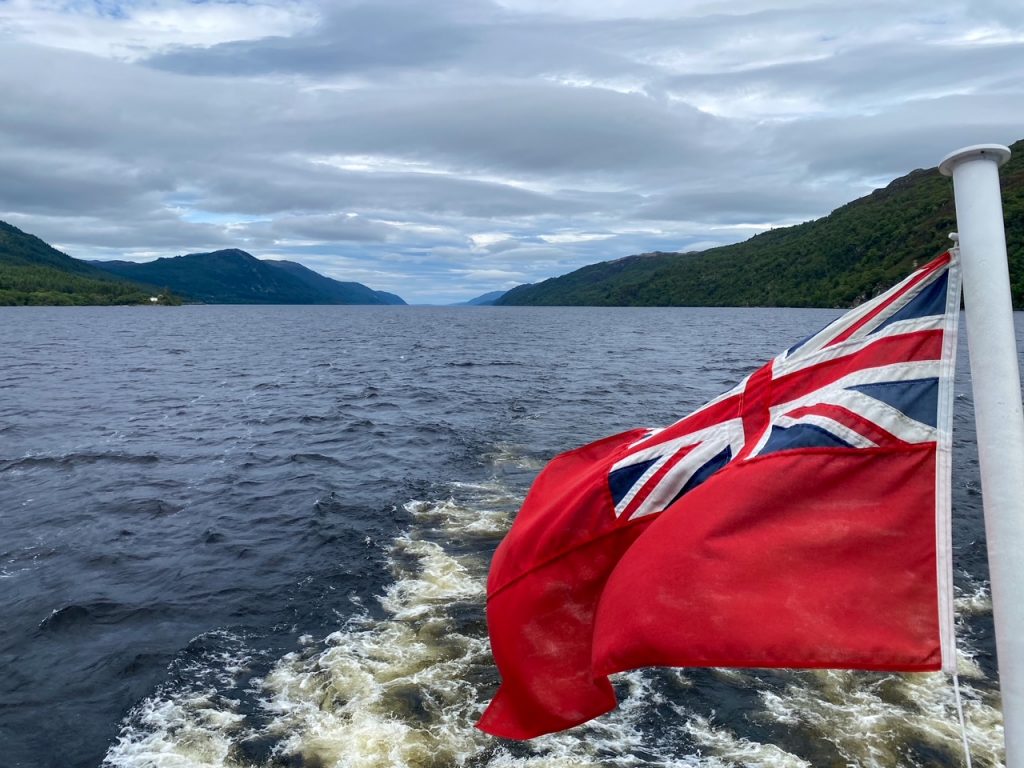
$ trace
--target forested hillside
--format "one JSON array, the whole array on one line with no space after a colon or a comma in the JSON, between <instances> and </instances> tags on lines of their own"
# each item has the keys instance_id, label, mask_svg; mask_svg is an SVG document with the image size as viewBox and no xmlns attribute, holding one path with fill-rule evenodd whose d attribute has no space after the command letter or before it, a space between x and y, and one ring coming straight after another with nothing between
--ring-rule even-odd
<instances>
[{"instance_id":1,"label":"forested hillside","mask_svg":"<svg viewBox=\"0 0 1024 768\"><path fill-rule=\"evenodd\" d=\"M148 303L154 289L119 279L82 261L73 258L53 248L40 239L0 220L0 305L103 305Z\"/></svg>"}]
</instances>

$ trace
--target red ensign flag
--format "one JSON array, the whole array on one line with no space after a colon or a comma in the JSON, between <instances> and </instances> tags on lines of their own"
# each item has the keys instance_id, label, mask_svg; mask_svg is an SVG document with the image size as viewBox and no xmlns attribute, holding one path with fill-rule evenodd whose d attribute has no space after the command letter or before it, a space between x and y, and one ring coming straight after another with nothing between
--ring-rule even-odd
<instances>
[{"instance_id":1,"label":"red ensign flag","mask_svg":"<svg viewBox=\"0 0 1024 768\"><path fill-rule=\"evenodd\" d=\"M668 428L631 430L556 457L539 475L490 567L487 613L492 649L503 683L478 725L496 736L524 739L574 726L614 708L616 701L607 674L644 666L806 667L917 671L953 668L952 572L950 558L950 458L952 393L959 300L959 268L953 253L946 253L886 292L774 358L734 388Z\"/></svg>"}]
</instances>

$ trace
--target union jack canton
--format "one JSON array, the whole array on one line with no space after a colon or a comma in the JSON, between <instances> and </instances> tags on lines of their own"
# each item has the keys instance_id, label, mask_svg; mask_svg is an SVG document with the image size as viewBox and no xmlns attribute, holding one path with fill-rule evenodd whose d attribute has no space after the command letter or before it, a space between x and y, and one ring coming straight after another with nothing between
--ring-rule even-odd
<instances>
[{"instance_id":1,"label":"union jack canton","mask_svg":"<svg viewBox=\"0 0 1024 768\"><path fill-rule=\"evenodd\" d=\"M616 517L622 522L661 512L731 462L751 461L774 452L825 449L867 450L936 442L941 463L949 464L951 433L951 391L960 294L959 265L955 249L940 256L886 292L846 314L779 355L733 388L667 428L653 429L628 447L628 453L613 464L608 477ZM939 489L939 505L948 504L949 488Z\"/></svg>"}]
</instances>

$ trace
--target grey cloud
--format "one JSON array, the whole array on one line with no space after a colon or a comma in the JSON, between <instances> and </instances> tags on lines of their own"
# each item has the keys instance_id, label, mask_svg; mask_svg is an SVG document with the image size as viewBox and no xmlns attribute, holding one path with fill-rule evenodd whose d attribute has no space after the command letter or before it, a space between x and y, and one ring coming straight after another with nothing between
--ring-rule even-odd
<instances>
[{"instance_id":1,"label":"grey cloud","mask_svg":"<svg viewBox=\"0 0 1024 768\"><path fill-rule=\"evenodd\" d=\"M297 211L328 211L353 208L379 215L436 214L483 218L561 213L565 214L581 209L581 205L506 185L434 174L366 173L305 164L255 170L243 168L222 176L210 177L202 182L204 205L208 210L262 214Z\"/></svg>"},{"instance_id":2,"label":"grey cloud","mask_svg":"<svg viewBox=\"0 0 1024 768\"><path fill-rule=\"evenodd\" d=\"M471 10L473 4L430 4L394 1L373 3L337 3L324 7L324 22L311 32L293 37L279 37L224 43L206 48L188 47L153 56L147 61L151 67L189 74L242 76L291 73L315 75L371 71L382 68L441 67L458 61L471 40L471 32L460 23L460 9Z\"/></svg>"},{"instance_id":3,"label":"grey cloud","mask_svg":"<svg viewBox=\"0 0 1024 768\"><path fill-rule=\"evenodd\" d=\"M1018 28L1024 24L1024 6L1017 0L971 0L967 5L976 18L990 19L1004 25L1009 28Z\"/></svg>"},{"instance_id":4,"label":"grey cloud","mask_svg":"<svg viewBox=\"0 0 1024 768\"><path fill-rule=\"evenodd\" d=\"M781 63L750 70L680 76L667 80L668 87L686 92L692 90L714 93L729 91L764 89L767 93L779 96L807 96L841 112L849 113L866 99L877 103L884 99L899 101L977 91L992 87L1020 89L1021 78L1024 73L1024 43L993 44L976 47L920 41L908 41L900 46L878 44L849 49L820 60ZM1020 62L1015 66L1007 67L1009 62Z\"/></svg>"},{"instance_id":5,"label":"grey cloud","mask_svg":"<svg viewBox=\"0 0 1024 768\"><path fill-rule=\"evenodd\" d=\"M636 210L635 215L640 219L687 221L704 221L711 219L722 224L810 219L848 202L846 190L781 175L771 180L749 180L732 188L715 187L680 190L657 196Z\"/></svg>"},{"instance_id":6,"label":"grey cloud","mask_svg":"<svg viewBox=\"0 0 1024 768\"><path fill-rule=\"evenodd\" d=\"M778 146L789 146L792 157L806 173L813 175L845 174L885 179L906 173L915 168L935 167L945 154L961 146L995 141L1009 144L1021 138L1024 121L1024 98L1007 99L1004 94L956 95L942 98L907 102L888 111L857 117L825 117L790 123L778 129L775 139Z\"/></svg>"},{"instance_id":7,"label":"grey cloud","mask_svg":"<svg viewBox=\"0 0 1024 768\"><path fill-rule=\"evenodd\" d=\"M168 178L160 172L111 162L102 163L95 158L70 152L5 151L0 146L0 209L20 210L40 214L59 214L73 211L78 215L131 216L157 204L161 190L167 188Z\"/></svg>"},{"instance_id":8,"label":"grey cloud","mask_svg":"<svg viewBox=\"0 0 1024 768\"><path fill-rule=\"evenodd\" d=\"M229 82L215 79L198 80L95 60L83 55L60 52L47 55L50 72L61 85L42 94L0 67L0 84L21 105L19 120L0 119L0 134L30 146L65 145L169 174L241 178L284 167L298 149L305 154L375 154L448 165L463 176L484 173L542 178L557 174L599 178L625 174L639 184L645 175L709 165L710 156L736 137L728 126L683 104L668 106L638 94L620 94L598 89L568 88L546 83L516 83L499 87L450 83L427 88L389 88L350 92L297 91L286 84ZM0 65L7 61L40 59L42 51L24 46L0 47Z\"/></svg>"},{"instance_id":9,"label":"grey cloud","mask_svg":"<svg viewBox=\"0 0 1024 768\"><path fill-rule=\"evenodd\" d=\"M491 255L504 254L522 247L522 243L518 238L510 237L510 238L493 243L478 249L482 252ZM462 252L462 256L466 255Z\"/></svg>"},{"instance_id":10,"label":"grey cloud","mask_svg":"<svg viewBox=\"0 0 1024 768\"><path fill-rule=\"evenodd\" d=\"M142 220L84 216L48 215L17 213L0 213L0 218L51 243L67 243L70 255L80 258L103 257L119 257L122 251L163 251L177 253L200 251L238 245L237 239L226 234L221 227L185 221L170 215L154 216Z\"/></svg>"},{"instance_id":11,"label":"grey cloud","mask_svg":"<svg viewBox=\"0 0 1024 768\"><path fill-rule=\"evenodd\" d=\"M289 101L292 110L283 118L268 114L249 127L251 140L266 144L280 143L283 135L302 142L307 151L379 154L450 164L462 172L483 171L541 177L587 173L595 177L618 174L639 175L669 166L705 166L708 152L723 147L732 133L729 126L684 104L666 105L639 94L623 94L595 88L573 88L544 83L515 83L488 85L453 83L431 87L375 89L353 92L311 94Z\"/></svg>"},{"instance_id":12,"label":"grey cloud","mask_svg":"<svg viewBox=\"0 0 1024 768\"><path fill-rule=\"evenodd\" d=\"M728 13L637 18L588 19L550 13L512 12L488 0L427 4L406 0L386 0L382 2L324 4L324 23L304 34L220 44L206 48L190 47L150 57L148 66L191 74L245 77L256 75L296 75L313 80L331 75L357 75L369 78L435 75L522 77L564 75L618 79L636 78L647 83L660 79L662 65L651 61L656 54L681 52L704 57L701 72L711 65L735 64L756 53L776 57L787 54L782 45L799 45L803 56L815 45L827 43L826 30L841 26L845 32L882 30L870 13L884 9L879 3L862 3L855 7L816 5L778 9L736 2Z\"/></svg>"},{"instance_id":13,"label":"grey cloud","mask_svg":"<svg viewBox=\"0 0 1024 768\"><path fill-rule=\"evenodd\" d=\"M395 228L379 222L369 221L361 217L345 214L330 214L313 216L289 216L276 218L270 226L271 233L285 237L297 237L328 241L383 242L398 232Z\"/></svg>"},{"instance_id":14,"label":"grey cloud","mask_svg":"<svg viewBox=\"0 0 1024 768\"><path fill-rule=\"evenodd\" d=\"M621 46L606 23L583 22L555 17L512 13L487 0L427 4L410 0L388 0L370 3L335 3L324 5L324 23L301 35L227 43L208 47L183 47L151 56L146 63L155 68L195 75L260 76L297 76L314 79L338 75L353 75L377 80L411 77L421 80L423 73L516 76L578 70L610 76L653 70L618 53Z\"/></svg>"}]
</instances>

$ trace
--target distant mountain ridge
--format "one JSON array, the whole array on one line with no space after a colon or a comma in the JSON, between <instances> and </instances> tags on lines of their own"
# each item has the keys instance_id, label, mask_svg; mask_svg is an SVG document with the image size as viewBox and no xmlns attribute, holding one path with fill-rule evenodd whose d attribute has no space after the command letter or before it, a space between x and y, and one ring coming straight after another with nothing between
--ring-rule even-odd
<instances>
[{"instance_id":1,"label":"distant mountain ridge","mask_svg":"<svg viewBox=\"0 0 1024 768\"><path fill-rule=\"evenodd\" d=\"M458 302L451 306L488 306L492 305L508 291L500 290L498 291L492 291L463 302Z\"/></svg>"},{"instance_id":2,"label":"distant mountain ridge","mask_svg":"<svg viewBox=\"0 0 1024 768\"><path fill-rule=\"evenodd\" d=\"M325 294L337 298L339 304L377 304L404 305L407 303L400 297L391 293L373 290L358 282L343 282L325 276L296 262L281 260L264 259L263 263L281 269L297 278L308 286Z\"/></svg>"},{"instance_id":3,"label":"distant mountain ridge","mask_svg":"<svg viewBox=\"0 0 1024 768\"><path fill-rule=\"evenodd\" d=\"M590 265L565 275L510 290L495 302L499 305L689 306L805 306L844 307L854 305L898 281L915 266L949 247L948 233L956 229L952 182L933 169L912 172L822 218L791 227L773 229L736 244L690 253L649 253ZM1000 169L1013 302L1015 309L1024 309L1024 140L1012 145L1012 159Z\"/></svg>"},{"instance_id":4,"label":"distant mountain ridge","mask_svg":"<svg viewBox=\"0 0 1024 768\"><path fill-rule=\"evenodd\" d=\"M166 286L176 293L202 303L247 304L405 304L403 300L393 294L375 291L359 283L338 281L324 276L297 263L285 261L261 260L240 249L225 249L217 251L162 258L144 263L121 261L93 261L93 265L121 277L155 285Z\"/></svg>"}]
</instances>

